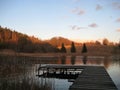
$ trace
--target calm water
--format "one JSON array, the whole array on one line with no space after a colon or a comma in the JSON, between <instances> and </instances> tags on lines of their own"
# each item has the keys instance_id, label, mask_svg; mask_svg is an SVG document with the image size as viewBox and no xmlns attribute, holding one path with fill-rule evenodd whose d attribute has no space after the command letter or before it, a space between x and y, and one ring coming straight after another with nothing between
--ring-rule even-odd
<instances>
[{"instance_id":1,"label":"calm water","mask_svg":"<svg viewBox=\"0 0 120 90\"><path fill-rule=\"evenodd\" d=\"M81 65L97 65L104 66L108 72L114 82L118 88L120 90L120 56L114 56L108 57L100 56L102 57L89 56L85 57L79 56L70 56L64 57L66 56L60 57L45 57L39 58L41 57L36 58L30 57L15 57L5 56L7 57L0 56L0 90L69 90L69 86L73 83L68 79L67 79L53 78L55 77L50 78L46 77L46 78L36 76L38 72L37 71L40 65L53 64L64 64Z\"/></svg>"}]
</instances>

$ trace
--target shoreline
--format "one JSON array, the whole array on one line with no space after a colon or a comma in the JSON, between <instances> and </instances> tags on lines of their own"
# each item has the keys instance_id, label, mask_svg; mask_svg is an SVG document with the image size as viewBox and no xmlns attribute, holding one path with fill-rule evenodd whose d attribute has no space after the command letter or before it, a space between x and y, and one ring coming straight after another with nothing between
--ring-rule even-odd
<instances>
[{"instance_id":1,"label":"shoreline","mask_svg":"<svg viewBox=\"0 0 120 90\"><path fill-rule=\"evenodd\" d=\"M55 57L68 56L120 56L119 54L115 54L107 53L103 52L105 53L99 53L101 52L95 53L96 52L92 53L94 52L90 53L25 53L11 52L1 52L0 50L0 55L3 56L20 56L33 57Z\"/></svg>"}]
</instances>

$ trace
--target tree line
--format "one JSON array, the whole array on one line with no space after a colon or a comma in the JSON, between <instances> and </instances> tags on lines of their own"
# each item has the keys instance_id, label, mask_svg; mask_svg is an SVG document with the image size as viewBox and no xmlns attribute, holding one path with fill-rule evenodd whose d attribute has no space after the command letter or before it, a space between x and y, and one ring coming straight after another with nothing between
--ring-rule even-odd
<instances>
[{"instance_id":1,"label":"tree line","mask_svg":"<svg viewBox=\"0 0 120 90\"><path fill-rule=\"evenodd\" d=\"M25 34L20 33L15 31L12 31L12 30L8 28L4 28L0 26L0 49L11 49L17 52L28 52L32 53L37 52L45 52L43 53L50 52L57 52L60 50L50 44L46 42L44 42L40 40L39 39L34 37L34 36L31 37Z\"/></svg>"},{"instance_id":2,"label":"tree line","mask_svg":"<svg viewBox=\"0 0 120 90\"><path fill-rule=\"evenodd\" d=\"M65 53L67 52L65 47L63 42L61 46L61 49L59 49L54 46L53 46L47 42L46 41L42 41L37 38L36 39L33 35L32 37L25 34L20 33L16 31L12 31L12 30L8 28L4 28L0 26L0 49L11 49L17 52L28 52L32 53L37 52L45 52L43 53L50 52L60 52ZM76 53L76 51L75 44L77 44L73 42L71 43L70 41L70 40L62 38L63 37L59 37L59 40L61 40L61 43L62 41L66 43L65 44L67 43L67 45L70 45L70 42L71 44L71 53ZM56 39L57 38L54 38L52 39L51 43L53 43L54 42L55 44ZM87 51L86 47L85 43L83 48L86 48L82 50L83 53L85 49ZM59 42L58 46L60 44ZM54 41L53 39L54 39L55 39ZM68 42L65 42L66 41Z\"/></svg>"},{"instance_id":3,"label":"tree line","mask_svg":"<svg viewBox=\"0 0 120 90\"><path fill-rule=\"evenodd\" d=\"M60 47L62 44L63 42L65 46L66 45L71 45L71 43L72 41L68 39L61 37L54 37L48 40L45 40L45 42L47 42L56 47ZM80 45L80 43L74 42L75 45Z\"/></svg>"},{"instance_id":4,"label":"tree line","mask_svg":"<svg viewBox=\"0 0 120 90\"><path fill-rule=\"evenodd\" d=\"M67 46L71 45L71 43L72 41L68 39L61 37L54 37L49 40L45 40L45 42L47 42L56 47L60 47L62 44L63 42L65 46ZM102 39L104 40L99 41L99 40L94 41L90 41L84 42L88 45L106 45L106 46L110 45L114 45L118 44L110 41L106 38ZM78 42L80 43L75 42L74 43L76 46L80 45L81 47L82 43Z\"/></svg>"},{"instance_id":5,"label":"tree line","mask_svg":"<svg viewBox=\"0 0 120 90\"><path fill-rule=\"evenodd\" d=\"M44 53L51 52L60 52L65 53L67 52L65 46L69 45L67 46L71 45L71 50L70 48L71 53L75 53L76 51L75 45L78 46L82 46L82 43L80 43L72 42L71 40L63 38L64 37L55 37L49 40L45 40L43 41L33 36L29 36L25 34L17 32L17 31L9 29L10 28L4 28L0 26L0 49L11 49L17 52L31 52L29 53L40 52ZM85 42L87 43L85 44L83 44L84 51L83 49L81 52L86 52L87 50L87 49L86 44L87 44L87 46L92 45L105 45L105 46L109 45L113 45L115 44L109 41L109 40L105 38L106 39L103 39L102 43L98 41L94 42ZM58 47L61 46L61 47L59 50ZM120 46L120 41L119 43L119 48Z\"/></svg>"}]
</instances>

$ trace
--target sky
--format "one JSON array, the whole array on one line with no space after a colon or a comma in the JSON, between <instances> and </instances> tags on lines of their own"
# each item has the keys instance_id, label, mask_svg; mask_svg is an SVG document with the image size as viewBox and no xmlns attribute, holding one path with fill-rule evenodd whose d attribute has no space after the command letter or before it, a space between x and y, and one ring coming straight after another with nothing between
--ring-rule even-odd
<instances>
[{"instance_id":1,"label":"sky","mask_svg":"<svg viewBox=\"0 0 120 90\"><path fill-rule=\"evenodd\" d=\"M120 41L120 0L0 0L0 25L3 27L7 27L13 30L33 36L38 37L38 38L43 40L45 39L49 39L53 37L58 36L64 37L72 40L79 41L89 41L93 40L93 41L97 40L101 40L105 38L107 38L109 41L118 42Z\"/></svg>"}]
</instances>

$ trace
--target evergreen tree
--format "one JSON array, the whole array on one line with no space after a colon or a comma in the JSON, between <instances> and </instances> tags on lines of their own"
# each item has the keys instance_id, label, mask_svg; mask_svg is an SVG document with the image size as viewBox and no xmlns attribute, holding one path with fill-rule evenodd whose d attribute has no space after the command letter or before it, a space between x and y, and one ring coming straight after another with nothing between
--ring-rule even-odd
<instances>
[{"instance_id":1,"label":"evergreen tree","mask_svg":"<svg viewBox=\"0 0 120 90\"><path fill-rule=\"evenodd\" d=\"M76 52L76 48L75 47L74 42L72 42L71 47L71 53L75 53Z\"/></svg>"},{"instance_id":2,"label":"evergreen tree","mask_svg":"<svg viewBox=\"0 0 120 90\"><path fill-rule=\"evenodd\" d=\"M61 51L62 53L66 53L66 49L64 45L64 43L62 43Z\"/></svg>"},{"instance_id":3,"label":"evergreen tree","mask_svg":"<svg viewBox=\"0 0 120 90\"><path fill-rule=\"evenodd\" d=\"M87 53L87 48L85 43L83 44L82 53Z\"/></svg>"}]
</instances>

